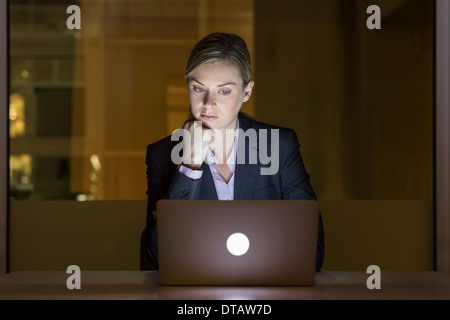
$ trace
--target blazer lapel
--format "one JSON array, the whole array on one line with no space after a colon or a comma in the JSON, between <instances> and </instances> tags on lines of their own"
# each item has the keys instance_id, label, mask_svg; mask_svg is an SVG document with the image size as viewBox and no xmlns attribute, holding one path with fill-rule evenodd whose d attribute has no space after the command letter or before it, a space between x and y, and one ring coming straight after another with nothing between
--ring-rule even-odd
<instances>
[{"instance_id":1,"label":"blazer lapel","mask_svg":"<svg viewBox=\"0 0 450 320\"><path fill-rule=\"evenodd\" d=\"M238 148L234 182L234 200L244 200L253 199L255 186L259 168L259 164L250 164L250 152L255 152L258 156L257 141L252 144L250 138L245 142L242 140L246 138L242 135L249 129L254 129L249 119L239 116L239 127L244 131L239 134ZM245 154L245 163L239 163L239 156L243 151ZM258 137L258 132L256 136Z\"/></svg>"},{"instance_id":2,"label":"blazer lapel","mask_svg":"<svg viewBox=\"0 0 450 320\"><path fill-rule=\"evenodd\" d=\"M200 190L200 199L217 200L218 200L218 198L215 186L209 166L209 165L204 162L203 163L201 167L203 171L202 178L202 180Z\"/></svg>"}]
</instances>

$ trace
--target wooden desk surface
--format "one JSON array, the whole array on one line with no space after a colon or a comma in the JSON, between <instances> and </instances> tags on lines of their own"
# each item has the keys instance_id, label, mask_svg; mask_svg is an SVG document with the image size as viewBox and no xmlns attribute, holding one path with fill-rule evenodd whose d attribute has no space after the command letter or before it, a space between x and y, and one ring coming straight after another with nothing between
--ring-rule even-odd
<instances>
[{"instance_id":1,"label":"wooden desk surface","mask_svg":"<svg viewBox=\"0 0 450 320\"><path fill-rule=\"evenodd\" d=\"M66 281L70 275L63 271L27 271L13 272L0 277L0 299L85 299L111 299L132 300L147 299L194 300L267 300L328 299L334 300L361 299L413 299L450 300L450 275L431 271L381 271L381 289L375 289L369 290L366 285L367 279L370 275L363 271L324 271L316 274L316 281L314 286L306 287L228 287L160 286L158 282L158 273L150 271L81 271L81 289L75 289L69 290L66 285Z\"/></svg>"}]
</instances>

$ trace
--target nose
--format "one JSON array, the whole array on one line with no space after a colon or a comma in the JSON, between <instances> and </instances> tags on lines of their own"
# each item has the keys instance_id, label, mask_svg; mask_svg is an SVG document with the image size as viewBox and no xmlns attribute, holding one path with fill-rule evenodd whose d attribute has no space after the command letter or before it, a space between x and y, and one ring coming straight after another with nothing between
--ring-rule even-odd
<instances>
[{"instance_id":1,"label":"nose","mask_svg":"<svg viewBox=\"0 0 450 320\"><path fill-rule=\"evenodd\" d=\"M205 108L211 108L215 106L216 104L214 96L209 92L208 92L204 95L204 99L203 104Z\"/></svg>"}]
</instances>

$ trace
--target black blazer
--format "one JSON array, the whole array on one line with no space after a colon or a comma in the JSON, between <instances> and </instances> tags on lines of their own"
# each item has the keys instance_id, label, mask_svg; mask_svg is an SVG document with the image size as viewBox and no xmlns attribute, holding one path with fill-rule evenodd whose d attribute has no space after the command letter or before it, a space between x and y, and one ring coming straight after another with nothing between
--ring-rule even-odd
<instances>
[{"instance_id":1,"label":"black blazer","mask_svg":"<svg viewBox=\"0 0 450 320\"><path fill-rule=\"evenodd\" d=\"M305 169L299 150L299 145L295 131L291 129L261 123L239 115L239 127L243 132L254 131L257 135L257 143L251 144L252 139L246 138L245 147L242 143L245 136L240 134L237 156L245 154L245 163L241 164L239 160L235 167L234 194L234 200L267 199L306 200L316 200L315 194L310 184L309 176ZM158 261L156 227L156 222L152 217L158 200L163 198L178 199L217 199L214 182L208 165L204 162L202 166L203 172L201 179L197 180L191 180L177 170L177 164L173 163L171 156L172 148L180 142L171 140L171 135L148 146L146 154L148 195L147 218L145 233L146 247L151 263L151 269L158 269ZM250 161L251 151L256 151L260 154L268 155L270 160L272 142L270 133L272 129L278 129L279 137L279 154L278 169L274 161L269 162L263 158L257 156L257 163ZM324 257L324 235L321 215L319 215L319 224L316 263L316 271L320 270ZM267 150L260 148L261 134L267 137ZM273 168L274 174L265 175L261 174L261 168Z\"/></svg>"}]
</instances>

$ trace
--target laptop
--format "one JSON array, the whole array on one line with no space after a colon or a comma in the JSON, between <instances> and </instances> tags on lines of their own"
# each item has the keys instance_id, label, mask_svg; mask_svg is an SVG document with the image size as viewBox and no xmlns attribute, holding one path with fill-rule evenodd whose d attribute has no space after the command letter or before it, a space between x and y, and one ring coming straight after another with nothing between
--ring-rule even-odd
<instances>
[{"instance_id":1,"label":"laptop","mask_svg":"<svg viewBox=\"0 0 450 320\"><path fill-rule=\"evenodd\" d=\"M163 285L314 285L319 213L319 203L313 200L234 200L230 201L216 200L164 200L157 201L157 224L159 267L159 281Z\"/></svg>"}]
</instances>

